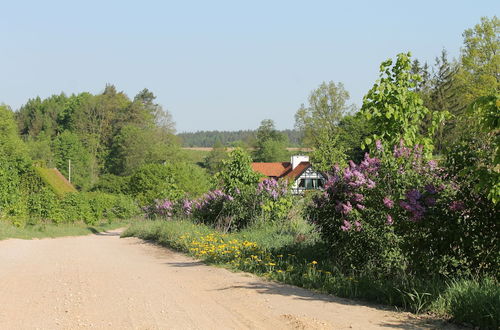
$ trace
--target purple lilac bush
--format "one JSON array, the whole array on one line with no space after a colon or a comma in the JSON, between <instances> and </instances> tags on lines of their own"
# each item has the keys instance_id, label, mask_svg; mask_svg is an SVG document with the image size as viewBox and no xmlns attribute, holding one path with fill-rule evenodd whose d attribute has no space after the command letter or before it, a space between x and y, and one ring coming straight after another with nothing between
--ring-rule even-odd
<instances>
[{"instance_id":1,"label":"purple lilac bush","mask_svg":"<svg viewBox=\"0 0 500 330\"><path fill-rule=\"evenodd\" d=\"M407 147L402 141L390 151L385 151L382 143L377 141L374 156L366 154L364 160L357 164L351 161L346 168L334 167L331 172L325 185L325 191L315 197L305 214L317 225L325 241L330 245L332 257L345 269L361 269L372 268L382 270L386 273L403 271L422 275L460 273L469 273L473 270L485 269L498 262L498 254L492 253L487 257L483 250L498 251L498 239L491 236L485 240L481 240L477 233L488 230L485 220L474 215L460 196L461 188L449 174L434 161L425 159L421 146ZM485 219L491 226L493 221Z\"/></svg>"},{"instance_id":2,"label":"purple lilac bush","mask_svg":"<svg viewBox=\"0 0 500 330\"><path fill-rule=\"evenodd\" d=\"M184 198L176 201L166 200L157 200L155 204L144 209L148 217L155 218L171 219L175 217L180 218L188 218L198 222L214 226L225 231L229 230L243 228L250 223L259 219L266 221L285 219L292 205L291 196L289 192L287 181L277 181L273 179L266 179L261 182L255 187L247 187L247 189L241 190L237 188L230 194L219 189L210 191L198 198L192 199Z\"/></svg>"}]
</instances>

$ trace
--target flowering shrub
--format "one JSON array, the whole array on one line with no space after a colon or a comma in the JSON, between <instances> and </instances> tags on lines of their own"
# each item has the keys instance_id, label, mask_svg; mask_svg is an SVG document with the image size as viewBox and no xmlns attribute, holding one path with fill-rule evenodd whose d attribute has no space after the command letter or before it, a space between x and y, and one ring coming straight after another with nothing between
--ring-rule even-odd
<instances>
[{"instance_id":1,"label":"flowering shrub","mask_svg":"<svg viewBox=\"0 0 500 330\"><path fill-rule=\"evenodd\" d=\"M385 151L381 142L377 140L375 157L366 154L364 159L359 165L351 162L346 169L334 168L325 186L325 191L314 198L307 211L309 217L319 228L324 239L330 244L333 257L338 260L340 266L358 268L373 268L391 272L402 271L423 274L469 273L473 270L486 270L498 262L498 253L490 253L499 249L494 235L483 241L476 234L486 229L484 221L476 221L459 196L460 186L434 161L429 161L422 156L422 146L406 147L402 141L390 151ZM495 229L496 225L490 220L490 225ZM485 247L490 254L486 256Z\"/></svg>"},{"instance_id":2,"label":"flowering shrub","mask_svg":"<svg viewBox=\"0 0 500 330\"><path fill-rule=\"evenodd\" d=\"M285 219L288 215L293 203L287 181L271 179L267 179L261 182L260 182L257 188L256 194L260 202L263 220L270 221L279 221Z\"/></svg>"},{"instance_id":3,"label":"flowering shrub","mask_svg":"<svg viewBox=\"0 0 500 330\"><path fill-rule=\"evenodd\" d=\"M251 189L246 189L242 192L237 187L232 194L219 190L213 190L196 199L191 200L185 199L174 201L168 199L164 200L157 200L154 204L149 206L144 209L148 217L153 218L158 217L168 219L176 217L190 218L198 222L213 226L223 231L226 231L243 228L253 221L260 219L263 221L279 221L286 218L293 204L286 181L277 181L273 179L266 179Z\"/></svg>"}]
</instances>

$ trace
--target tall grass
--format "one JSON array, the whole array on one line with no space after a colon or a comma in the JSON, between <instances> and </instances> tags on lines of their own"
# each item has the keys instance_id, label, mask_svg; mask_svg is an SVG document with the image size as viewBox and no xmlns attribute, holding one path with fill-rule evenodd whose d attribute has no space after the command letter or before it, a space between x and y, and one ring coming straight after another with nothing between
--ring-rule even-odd
<instances>
[{"instance_id":1,"label":"tall grass","mask_svg":"<svg viewBox=\"0 0 500 330\"><path fill-rule=\"evenodd\" d=\"M479 325L483 328L496 329L500 328L500 288L499 283L490 278L485 278L478 280L472 280L462 279L450 281L446 289L433 304L432 309L442 314L450 315L456 322L467 323L475 325Z\"/></svg>"}]
</instances>

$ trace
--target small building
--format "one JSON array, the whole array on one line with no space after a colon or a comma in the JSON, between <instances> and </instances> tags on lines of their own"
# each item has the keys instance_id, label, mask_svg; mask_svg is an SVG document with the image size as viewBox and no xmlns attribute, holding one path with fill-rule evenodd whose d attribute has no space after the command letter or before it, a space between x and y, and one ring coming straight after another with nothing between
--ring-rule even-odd
<instances>
[{"instance_id":1,"label":"small building","mask_svg":"<svg viewBox=\"0 0 500 330\"><path fill-rule=\"evenodd\" d=\"M294 183L290 186L293 194L301 194L307 190L315 190L322 189L326 180L326 175L318 171L314 170L309 160L309 156L297 155L291 157L291 162L272 162L268 163L260 162L255 162L251 165L253 170L269 178L277 179L284 179Z\"/></svg>"}]
</instances>

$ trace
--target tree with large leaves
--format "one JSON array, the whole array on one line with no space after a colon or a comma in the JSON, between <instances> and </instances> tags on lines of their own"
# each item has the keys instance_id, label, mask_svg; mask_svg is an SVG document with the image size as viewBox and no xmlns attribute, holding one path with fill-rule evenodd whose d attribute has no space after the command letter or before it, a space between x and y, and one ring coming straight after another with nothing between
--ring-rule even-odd
<instances>
[{"instance_id":1,"label":"tree with large leaves","mask_svg":"<svg viewBox=\"0 0 500 330\"><path fill-rule=\"evenodd\" d=\"M421 80L420 75L411 73L411 53L399 53L395 62L391 58L383 62L380 67L380 77L364 98L361 112L372 125L376 133L371 137L366 138L365 143L370 146L377 140L384 140L389 145L396 145L402 139L406 145L421 144L428 156L433 151L433 142L432 137L438 124L445 118L447 112L432 112L424 106L421 98L415 90L416 82ZM422 132L422 124L425 118L431 118L431 123L425 132Z\"/></svg>"}]
</instances>

